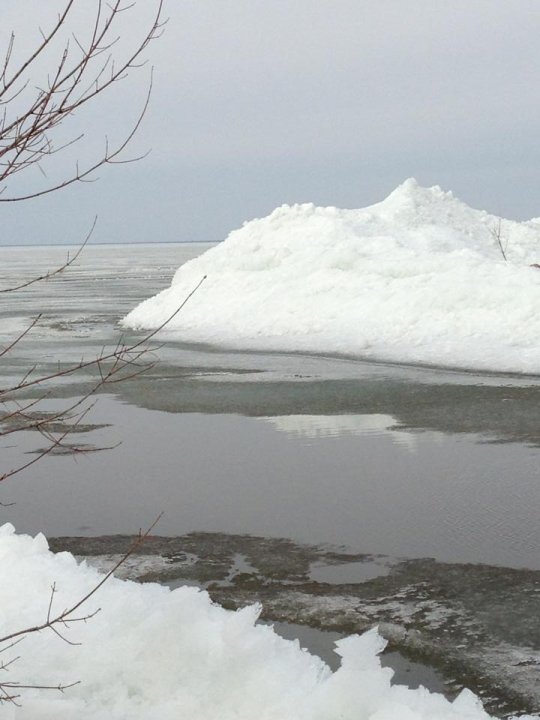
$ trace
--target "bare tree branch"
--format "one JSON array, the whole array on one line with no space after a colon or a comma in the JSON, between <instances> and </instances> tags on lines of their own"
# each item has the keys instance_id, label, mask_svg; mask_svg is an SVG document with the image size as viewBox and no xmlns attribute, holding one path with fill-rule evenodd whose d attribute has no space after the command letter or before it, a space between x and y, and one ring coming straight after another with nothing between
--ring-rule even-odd
<instances>
[{"instance_id":1,"label":"bare tree branch","mask_svg":"<svg viewBox=\"0 0 540 720\"><path fill-rule=\"evenodd\" d=\"M83 622L96 615L100 610L99 608L91 613L80 617L72 617L75 612L93 596L116 571L136 550L148 537L163 515L161 512L149 527L144 532L140 531L137 537L124 554L110 569L97 584L94 585L87 593L68 608L57 615L52 615L52 606L55 592L57 591L54 583L51 589L51 595L49 601L47 615L44 622L18 630L0 637L0 643L5 643L24 636L50 628L56 625L77 622Z\"/></svg>"},{"instance_id":2,"label":"bare tree branch","mask_svg":"<svg viewBox=\"0 0 540 720\"><path fill-rule=\"evenodd\" d=\"M29 83L27 73L44 51L52 48L54 40L67 21L68 16L75 4L75 0L70 0L49 33L43 34L42 41L26 61L8 77L8 69L12 55L15 38L11 36L0 75L0 102L5 107L0 122L0 202L15 202L45 195L77 182L88 180L90 175L103 165L125 162L120 156L138 129L147 109L152 85L151 79L141 114L128 136L112 151L106 142L102 155L81 169L77 166L73 175L43 189L8 197L4 195L10 177L35 165L41 168L41 162L79 141L82 134L60 145L55 144L52 133L70 117L113 85L125 78L128 72L144 65L140 58L151 41L159 37L166 21L162 20L163 0L156 0L156 10L149 29L126 58L116 63L112 51L120 39L116 33L117 21L121 14L132 9L136 3L124 4L122 0L117 0L106 6L99 0L89 40L87 44L72 32L73 46L67 41L59 53L55 73L48 78L45 85L37 88L27 104L10 116L8 111L15 98L26 97ZM80 57L75 58L74 47Z\"/></svg>"},{"instance_id":3,"label":"bare tree branch","mask_svg":"<svg viewBox=\"0 0 540 720\"><path fill-rule=\"evenodd\" d=\"M105 362L110 361L114 362L113 368L116 373L122 367L135 364L149 349L144 347L178 315L207 278L206 274L186 297L174 312L160 325L141 339L129 345L118 344L114 350L86 361L82 360L78 363L32 380L23 381L8 388L0 389L0 400L18 391L24 390L37 385L41 385L50 380L72 374L80 370L91 367L102 367Z\"/></svg>"},{"instance_id":4,"label":"bare tree branch","mask_svg":"<svg viewBox=\"0 0 540 720\"><path fill-rule=\"evenodd\" d=\"M73 624L90 620L100 612L100 607L79 617L74 614L97 593L100 588L111 578L119 567L143 544L159 521L164 513L160 513L151 525L144 532L140 531L137 537L125 553L95 585L91 587L84 596L58 614L53 614L53 607L54 597L57 592L56 583L51 586L51 591L45 620L41 623L35 624L0 637L0 653L11 649L29 635L46 630L50 630L67 644L74 645L80 644L69 639L57 628L61 627L68 629ZM0 680L0 702L10 702L16 704L20 696L20 690L26 689L55 690L62 692L80 683L80 680L66 684L44 685L37 684L33 685ZM15 657L0 664L0 670L6 670L19 659Z\"/></svg>"},{"instance_id":5,"label":"bare tree branch","mask_svg":"<svg viewBox=\"0 0 540 720\"><path fill-rule=\"evenodd\" d=\"M18 285L0 289L0 293L14 292L23 289L43 280L48 280L63 272L76 262L89 241L93 233L97 223L97 216L95 216L91 227L87 235L73 256L67 255L65 263L53 270L37 276L34 276L30 279ZM15 341L0 353L0 358L8 350L9 350L23 338L39 321L41 315L37 317Z\"/></svg>"},{"instance_id":6,"label":"bare tree branch","mask_svg":"<svg viewBox=\"0 0 540 720\"><path fill-rule=\"evenodd\" d=\"M94 172L103 166L131 162L139 158L124 157L124 153L139 128L148 108L153 83L152 72L143 106L132 128L113 146L105 136L104 150L92 159L75 164L75 170L59 181L47 179L48 160L81 141L85 133L75 133L59 142L56 134L78 111L145 63L142 56L151 41L159 37L165 24L162 20L163 0L155 0L155 12L143 36L123 53L119 43L120 35L119 18L134 8L137 2L95 0L95 12L87 37L73 32L74 11L83 1L67 0L50 29L41 33L41 39L20 64L14 67L15 34L11 33L0 67L0 202L14 202L39 197L66 187L76 182L94 182ZM204 277L167 321L138 341L127 344L120 340L112 350L104 349L98 356L40 375L36 366L28 368L18 381L0 389L0 438L25 430L38 431L47 444L35 457L0 475L0 482L32 466L56 449L63 448L77 453L88 452L88 448L70 445L64 440L77 430L93 406L91 399L101 388L110 383L133 379L154 366L150 341L181 310L203 281ZM29 635L48 629L66 643L76 644L65 632L75 623L88 621L99 612L99 608L82 615L76 614L149 535L158 521L158 517L102 579L89 589L87 593L62 612L55 611L56 584L52 584L45 620L34 625L10 632L0 638L0 654L10 651ZM41 407L49 397L48 385L54 381L85 370L92 373L92 383L84 394L55 411L44 412ZM0 676L0 703L9 702L18 706L22 691L30 688L63 692L79 683L24 684L15 680L4 680ZM61 274L75 263L92 235L96 222L95 218L91 229L76 253L55 269L0 290L0 294L13 293ZM6 192L13 177L35 167L44 179L44 185L34 190L12 195ZM7 358L41 321L39 314L28 326L0 350L0 358ZM39 82L35 79L41 70L40 62L56 53L51 73ZM0 660L0 673L8 673L19 658L3 656ZM29 399L27 394L36 392L37 398Z\"/></svg>"}]
</instances>

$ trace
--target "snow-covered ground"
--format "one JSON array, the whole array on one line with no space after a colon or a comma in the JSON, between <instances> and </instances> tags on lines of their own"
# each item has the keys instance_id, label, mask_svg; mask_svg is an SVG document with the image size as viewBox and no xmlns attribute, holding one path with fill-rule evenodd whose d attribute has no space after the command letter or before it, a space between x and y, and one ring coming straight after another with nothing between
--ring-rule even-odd
<instances>
[{"instance_id":1,"label":"snow-covered ground","mask_svg":"<svg viewBox=\"0 0 540 720\"><path fill-rule=\"evenodd\" d=\"M472 369L540 373L540 268L530 266L540 262L540 224L534 220L520 223L499 218L471 208L437 186L425 189L409 178L380 203L355 211L305 204L279 207L266 218L250 221L217 246L179 268L170 287L136 307L123 321L124 326L140 329L153 329L165 322L206 274L206 280L178 315L167 325L166 334L176 339L255 349L341 353L395 362L429 364Z\"/></svg>"},{"instance_id":2,"label":"snow-covered ground","mask_svg":"<svg viewBox=\"0 0 540 720\"><path fill-rule=\"evenodd\" d=\"M337 648L343 665L334 673L320 660L301 649L297 643L280 638L271 627L256 625L257 606L231 612L211 603L207 594L189 586L173 590L154 584L141 585L112 577L77 615L103 608L90 621L60 628L73 645L67 644L48 630L30 635L16 648L4 650L1 658L6 664L15 654L21 657L2 674L2 681L18 680L21 684L54 685L82 680L63 694L53 690L22 690L22 707L0 702L0 715L8 720L174 720L185 718L192 720L338 720L396 720L477 720L488 717L473 694L464 690L452 704L440 695L390 684L391 670L381 668L377 655L384 644L375 630L340 641ZM53 615L86 594L101 577L97 571L78 562L68 553L51 554L44 537L17 536L9 524L0 528L0 565L3 571L0 586L0 636L45 620L51 585L56 582Z\"/></svg>"}]
</instances>

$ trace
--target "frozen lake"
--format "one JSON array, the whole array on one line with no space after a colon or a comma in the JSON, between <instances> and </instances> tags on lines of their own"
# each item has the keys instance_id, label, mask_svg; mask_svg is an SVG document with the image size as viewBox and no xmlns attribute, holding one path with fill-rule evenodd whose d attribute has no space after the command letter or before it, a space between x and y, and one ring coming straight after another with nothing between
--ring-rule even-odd
<instances>
[{"instance_id":1,"label":"frozen lake","mask_svg":"<svg viewBox=\"0 0 540 720\"><path fill-rule=\"evenodd\" d=\"M160 351L160 364L141 380L113 385L84 422L107 426L73 436L73 442L91 447L121 443L116 449L84 455L48 457L26 473L15 477L2 486L3 501L17 504L0 510L21 531L43 531L48 535L97 535L134 532L165 510L158 532L167 536L202 531L287 537L300 542L341 544L355 551L540 569L540 527L536 519L540 501L539 454L539 378L470 374L368 363L348 358L229 352L169 342ZM119 338L118 320L138 302L166 286L179 264L207 249L207 245L88 246L76 266L54 279L2 297L0 339L4 344L41 312L41 323L9 354L2 367L3 383L37 363L44 371L95 354ZM66 248L5 248L0 248L3 287L53 268L65 260ZM38 433L26 433L2 452L6 463L13 465L44 444ZM81 378L55 385L53 405L84 390Z\"/></svg>"},{"instance_id":2,"label":"frozen lake","mask_svg":"<svg viewBox=\"0 0 540 720\"><path fill-rule=\"evenodd\" d=\"M70 435L67 443L88 450L112 445L113 449L96 452L50 455L1 484L0 522L11 521L20 532L45 532L57 550L68 549L107 568L128 538L109 537L134 534L164 511L156 532L163 537L145 546L125 569L127 576L172 584L198 584L228 608L262 601L266 620L282 622L277 631L297 637L313 651L331 659L334 638L377 625L391 644L386 660L406 682L421 682L452 697L463 686L473 687L491 711L501 716L540 708L539 652L537 600L540 589L539 461L540 447L540 377L475 374L368 362L352 358L238 352L166 341L157 353L159 364L138 379L109 386L83 421L82 431ZM44 375L94 356L119 341L118 321L139 301L167 286L177 266L207 249L204 245L88 246L77 265L63 274L15 293L0 294L0 343L5 347L40 314L40 322L3 359L0 372L4 388L33 368ZM0 248L0 287L19 284L64 262L65 248L5 248ZM3 437L3 472L28 462L48 443L36 432L26 431ZM86 392L93 378L82 373L50 384L46 410L64 407ZM125 343L143 337L124 333Z\"/></svg>"}]
</instances>

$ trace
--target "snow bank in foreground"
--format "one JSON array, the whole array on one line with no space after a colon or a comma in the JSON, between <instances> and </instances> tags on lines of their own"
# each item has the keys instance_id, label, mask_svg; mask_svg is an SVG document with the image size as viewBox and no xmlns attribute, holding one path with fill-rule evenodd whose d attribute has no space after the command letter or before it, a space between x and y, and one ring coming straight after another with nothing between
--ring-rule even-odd
<instances>
[{"instance_id":1,"label":"snow bank in foreground","mask_svg":"<svg viewBox=\"0 0 540 720\"><path fill-rule=\"evenodd\" d=\"M472 209L437 186L427 190L410 178L379 204L358 210L316 207L310 204L279 207L266 218L253 220L231 234L224 242L178 269L170 288L137 306L123 321L125 326L140 329L155 329L169 317L205 274L208 278L187 305L171 322L166 330L173 338L247 348L343 353L384 360L483 369L540 373L540 269L529 266L540 261L540 225L536 222L516 223ZM504 261L499 241L509 260Z\"/></svg>"},{"instance_id":2,"label":"snow bank in foreground","mask_svg":"<svg viewBox=\"0 0 540 720\"><path fill-rule=\"evenodd\" d=\"M1 717L13 720L178 720L183 717L192 720L333 720L396 720L488 719L472 692L465 691L452 703L423 689L411 690L403 686L390 686L391 670L381 668L377 656L384 644L375 631L343 640L337 645L343 666L333 674L322 661L276 635L269 626L254 626L258 611L254 606L235 613L212 604L207 594L187 586L173 591L155 584L140 585L112 578L88 604L86 611L103 608L89 623L76 623L62 632L79 645L67 645L49 631L29 636L15 650L21 657L2 678L27 684L55 684L81 680L81 684L61 694L54 691L26 691L21 709L0 703ZM0 566L3 572L0 587L0 636L45 619L51 583L58 585L55 607L61 610L84 595L101 576L66 553L50 553L44 537L15 536L12 525L0 527ZM10 651L3 653L2 660L9 660Z\"/></svg>"}]
</instances>

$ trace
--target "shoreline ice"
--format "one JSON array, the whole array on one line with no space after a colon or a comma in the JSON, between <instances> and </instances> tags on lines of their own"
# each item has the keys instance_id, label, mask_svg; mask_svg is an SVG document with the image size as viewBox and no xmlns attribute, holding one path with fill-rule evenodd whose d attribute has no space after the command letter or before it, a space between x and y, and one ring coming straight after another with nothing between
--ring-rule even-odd
<instances>
[{"instance_id":1,"label":"shoreline ice","mask_svg":"<svg viewBox=\"0 0 540 720\"><path fill-rule=\"evenodd\" d=\"M256 605L234 612L213 604L206 593L190 586L172 590L156 584L142 584L111 578L89 602L87 610L103 609L87 623L76 623L63 631L75 645L68 645L48 631L29 635L17 652L21 657L10 669L10 675L23 684L53 684L82 680L81 684L61 693L50 691L27 690L21 708L6 704L2 708L9 720L128 720L173 720L183 716L195 720L285 720L393 720L397 717L418 720L485 720L489 717L474 694L465 690L452 702L421 687L415 690L389 683L393 672L380 666L378 656L385 644L375 630L340 641L336 646L343 663L335 672L295 643L279 637L270 626L255 625L259 611ZM16 535L10 524L0 527L0 558L4 576L0 588L0 635L43 619L53 581L57 584L56 606L64 608L82 596L101 578L98 572L67 553L51 553L43 536Z\"/></svg>"}]
</instances>

